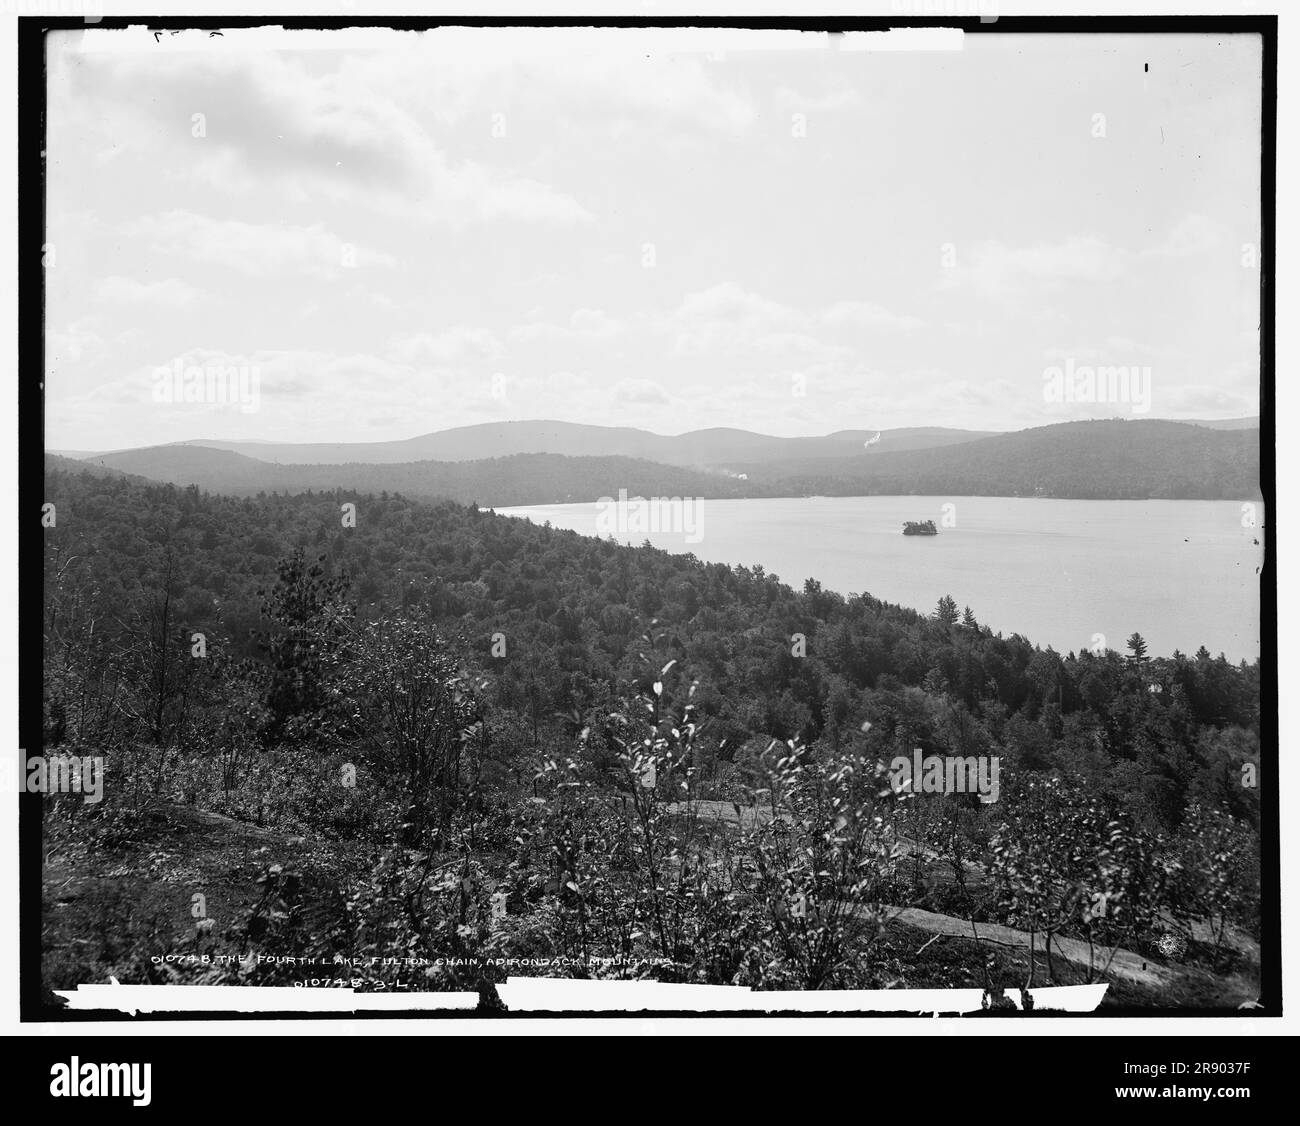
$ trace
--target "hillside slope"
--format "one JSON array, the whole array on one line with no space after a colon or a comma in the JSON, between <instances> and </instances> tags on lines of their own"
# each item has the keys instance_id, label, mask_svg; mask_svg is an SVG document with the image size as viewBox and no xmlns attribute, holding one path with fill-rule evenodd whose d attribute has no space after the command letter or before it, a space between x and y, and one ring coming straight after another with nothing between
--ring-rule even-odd
<instances>
[{"instance_id":1,"label":"hillside slope","mask_svg":"<svg viewBox=\"0 0 1300 1126\"><path fill-rule=\"evenodd\" d=\"M486 460L461 462L424 461L395 464L273 465L232 452L199 446L163 446L98 457L84 464L91 469L114 470L179 485L196 485L208 491L243 496L266 492L296 493L340 489L371 493L394 492L422 499L448 499L492 507L588 501L617 496L622 488L630 495L734 497L770 495L770 489L733 478L626 457L568 457L551 454L522 454Z\"/></svg>"},{"instance_id":2,"label":"hillside slope","mask_svg":"<svg viewBox=\"0 0 1300 1126\"><path fill-rule=\"evenodd\" d=\"M1259 430L1214 430L1189 424L1152 420L1067 422L936 449L860 455L836 459L806 459L774 467L753 463L736 466L753 480L779 484L788 495L1033 495L1087 499L1247 499L1259 497Z\"/></svg>"},{"instance_id":3,"label":"hillside slope","mask_svg":"<svg viewBox=\"0 0 1300 1126\"><path fill-rule=\"evenodd\" d=\"M735 460L769 463L799 457L838 456L872 438L877 431L844 431L825 437L783 438L732 428L710 428L667 437L637 428L588 425L546 420L494 422L454 428L399 441L367 443L310 443L198 440L184 444L228 451L261 461L303 465L359 463L390 464L432 460L450 462L485 460L522 454L553 454L572 457L628 457L687 467L721 466ZM873 450L903 450L935 447L989 436L990 432L925 427L883 431Z\"/></svg>"},{"instance_id":4,"label":"hillside slope","mask_svg":"<svg viewBox=\"0 0 1300 1126\"><path fill-rule=\"evenodd\" d=\"M1215 430L1172 421L1110 421L1065 423L927 449L824 455L771 462L736 462L728 471L704 471L624 455L571 457L537 452L471 461L423 460L399 463L276 464L205 445L169 445L102 455L75 464L236 495L346 488L502 506L594 501L626 489L629 495L725 498L824 495L995 495L1103 499L1259 499L1259 430ZM841 449L856 444L848 439L825 439Z\"/></svg>"}]
</instances>

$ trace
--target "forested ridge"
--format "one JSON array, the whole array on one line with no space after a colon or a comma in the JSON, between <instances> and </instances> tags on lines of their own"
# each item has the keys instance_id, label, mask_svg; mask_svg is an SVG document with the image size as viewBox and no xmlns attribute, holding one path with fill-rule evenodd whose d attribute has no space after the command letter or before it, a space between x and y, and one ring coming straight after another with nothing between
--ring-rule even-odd
<instances>
[{"instance_id":1,"label":"forested ridge","mask_svg":"<svg viewBox=\"0 0 1300 1126\"><path fill-rule=\"evenodd\" d=\"M489 444L480 459L457 461L423 460L397 463L279 464L201 445L160 446L96 456L89 464L171 483L238 495L344 488L369 493L396 491L412 497L475 501L493 507L595 501L626 489L631 496L696 496L712 498L875 495L1040 496L1081 499L1259 499L1259 430L1215 430L1177 422L1104 420L1058 424L931 448L854 452L843 455L736 461L695 468L615 455L573 457L554 453L519 453L492 458ZM853 442L827 442L853 451Z\"/></svg>"},{"instance_id":2,"label":"forested ridge","mask_svg":"<svg viewBox=\"0 0 1300 1126\"><path fill-rule=\"evenodd\" d=\"M739 465L751 478L767 481L779 477L794 494L844 495L847 488L865 495L970 495L1041 496L1081 499L1258 499L1260 430L1215 431L1191 425L1160 420L1095 420L1055 424L929 450L870 453L832 462L807 459L774 465Z\"/></svg>"},{"instance_id":3,"label":"forested ridge","mask_svg":"<svg viewBox=\"0 0 1300 1126\"><path fill-rule=\"evenodd\" d=\"M339 492L238 498L64 469L50 461L44 491L57 517L45 531L45 736L47 753L103 754L110 782L102 807L60 803L47 821L54 838L107 860L147 846L150 807L173 801L345 845L348 867L321 873L265 872L261 899L228 929L170 938L186 950L221 941L264 950L406 949L476 958L519 951L572 955L585 975L602 956L653 956L677 980L745 983L768 988L880 984L885 903L919 902L971 918L1137 946L1196 918L1220 929L1204 964L1221 969L1225 928L1256 926L1258 791L1241 780L1259 761L1260 668L1209 654L1149 656L1136 634L1123 652L1061 654L981 627L978 610L944 600L929 614L808 584L796 591L765 572L592 539L453 503ZM970 795L900 796L881 783L881 763L912 751L1000 759L1002 800L984 805ZM930 850L960 875L945 890L922 886L899 865L903 838ZM736 808L736 832L683 815L695 802ZM158 981L141 951L116 951L115 973ZM482 985L481 969L436 977L435 984ZM272 981L269 971L244 967L215 980ZM982 873L978 892L965 884L970 864Z\"/></svg>"},{"instance_id":4,"label":"forested ridge","mask_svg":"<svg viewBox=\"0 0 1300 1126\"><path fill-rule=\"evenodd\" d=\"M274 465L230 452L194 446L167 446L93 460L88 467L99 472L114 470L149 479L180 485L194 484L215 492L247 496L273 492L290 493L344 488L363 493L396 492L419 499L445 499L496 506L586 502L616 496L622 487L632 496L707 496L714 499L764 496L771 490L735 477L618 456L571 457L557 454L517 454L498 458L458 462L425 461L393 464ZM77 471L81 464L70 459L60 459L69 471Z\"/></svg>"}]
</instances>

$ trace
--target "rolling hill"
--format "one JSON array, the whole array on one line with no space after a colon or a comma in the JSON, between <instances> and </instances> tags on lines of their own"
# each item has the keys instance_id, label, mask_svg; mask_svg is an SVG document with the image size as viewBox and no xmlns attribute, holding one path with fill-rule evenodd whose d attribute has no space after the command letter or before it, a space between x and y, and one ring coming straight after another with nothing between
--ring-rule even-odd
<instances>
[{"instance_id":1,"label":"rolling hill","mask_svg":"<svg viewBox=\"0 0 1300 1126\"><path fill-rule=\"evenodd\" d=\"M936 449L859 454L839 459L799 459L775 467L754 463L737 465L753 481L779 486L788 495L818 494L827 495L982 495L1043 496L1084 499L1250 499L1259 498L1259 430L1216 430L1191 424L1154 420L1100 420L1055 424Z\"/></svg>"},{"instance_id":2,"label":"rolling hill","mask_svg":"<svg viewBox=\"0 0 1300 1126\"><path fill-rule=\"evenodd\" d=\"M770 463L798 457L840 456L874 436L876 431L842 431L826 437L782 438L731 428L713 428L670 437L635 428L598 426L542 420L488 423L445 430L399 441L371 443L312 443L200 440L180 444L233 452L259 461L298 465L406 463L424 461L463 462L525 454L556 454L570 457L615 456L644 459L670 465L703 468L724 466L731 461ZM956 430L933 427L882 431L872 451L929 448L987 437L993 432ZM104 454L72 454L98 458Z\"/></svg>"},{"instance_id":3,"label":"rolling hill","mask_svg":"<svg viewBox=\"0 0 1300 1126\"><path fill-rule=\"evenodd\" d=\"M397 493L419 499L448 499L490 507L591 501L627 490L629 495L735 497L771 495L771 489L724 476L627 457L570 457L552 454L517 454L501 458L454 462L426 461L384 464L271 465L230 451L187 445L153 447L74 462L61 459L65 466L82 466L101 473L111 471L184 486L194 484L209 492L240 496L273 493L343 490L360 493Z\"/></svg>"},{"instance_id":4,"label":"rolling hill","mask_svg":"<svg viewBox=\"0 0 1300 1126\"><path fill-rule=\"evenodd\" d=\"M445 498L494 506L593 501L626 489L630 495L725 498L824 495L999 495L1102 499L1254 499L1259 497L1259 430L1217 430L1177 422L1109 420L1065 423L922 449L860 450L854 437L819 439L849 453L830 454L734 462L722 473L623 455L574 456L533 452L473 460L360 463L275 464L214 446L194 444L160 446L97 456L76 464L234 495L343 489L361 492L397 492L417 498Z\"/></svg>"}]
</instances>

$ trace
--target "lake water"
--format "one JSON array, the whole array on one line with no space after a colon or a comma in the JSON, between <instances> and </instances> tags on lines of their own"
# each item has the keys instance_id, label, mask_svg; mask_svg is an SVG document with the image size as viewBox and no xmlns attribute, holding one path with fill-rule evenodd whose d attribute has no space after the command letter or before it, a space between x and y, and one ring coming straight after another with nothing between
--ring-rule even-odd
<instances>
[{"instance_id":1,"label":"lake water","mask_svg":"<svg viewBox=\"0 0 1300 1126\"><path fill-rule=\"evenodd\" d=\"M1264 506L1258 505L1257 527L1243 526L1243 505L1228 501L1092 501L1025 498L904 497L802 498L691 501L699 509L658 522L663 530L641 531L635 523L616 539L694 555L709 562L762 566L797 588L809 577L842 594L859 593L930 612L944 593L971 609L982 624L1064 652L1091 647L1097 634L1118 651L1135 630L1143 635L1153 657L1179 649L1191 655L1201 645L1234 661L1258 657L1260 632L1259 568L1263 564ZM591 535L608 528L609 510L594 503L521 507L496 511ZM935 537L904 537L902 521L933 519L941 532Z\"/></svg>"}]
</instances>

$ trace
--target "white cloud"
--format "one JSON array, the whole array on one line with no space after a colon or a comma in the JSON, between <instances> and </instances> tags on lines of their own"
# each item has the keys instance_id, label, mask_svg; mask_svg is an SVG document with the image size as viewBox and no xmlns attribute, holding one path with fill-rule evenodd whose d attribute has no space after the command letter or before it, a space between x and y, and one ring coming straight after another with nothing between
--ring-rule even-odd
<instances>
[{"instance_id":1,"label":"white cloud","mask_svg":"<svg viewBox=\"0 0 1300 1126\"><path fill-rule=\"evenodd\" d=\"M1163 243L1157 249L1156 253L1176 257L1193 255L1222 247L1228 241L1228 231L1222 224L1204 215L1192 213L1186 215L1173 226Z\"/></svg>"},{"instance_id":2,"label":"white cloud","mask_svg":"<svg viewBox=\"0 0 1300 1126\"><path fill-rule=\"evenodd\" d=\"M1223 224L1199 213L1189 213L1174 223L1159 242L1145 250L1133 251L1113 245L1094 235L1074 235L1057 242L1041 242L1016 248L994 240L977 241L965 251L958 245L956 266L945 271L940 282L941 288L972 290L985 298L1014 299L1039 290L1058 290L1071 283L1106 284L1130 277L1143 263L1182 258L1220 249L1228 243L1229 232Z\"/></svg>"},{"instance_id":3,"label":"white cloud","mask_svg":"<svg viewBox=\"0 0 1300 1126\"><path fill-rule=\"evenodd\" d=\"M153 282L145 282L119 275L111 275L95 282L92 289L93 298L100 301L124 304L135 304L174 309L186 308L195 304L203 294L196 288L177 278L168 278Z\"/></svg>"},{"instance_id":4,"label":"white cloud","mask_svg":"<svg viewBox=\"0 0 1300 1126\"><path fill-rule=\"evenodd\" d=\"M773 98L778 112L784 114L799 112L806 114L831 113L848 109L860 109L867 103L860 91L850 86L844 86L809 95L787 87L780 87Z\"/></svg>"},{"instance_id":5,"label":"white cloud","mask_svg":"<svg viewBox=\"0 0 1300 1126\"><path fill-rule=\"evenodd\" d=\"M61 328L47 330L45 337L45 353L47 377L66 365L78 365L101 358L105 348L105 341L101 331L100 317L88 316L80 318Z\"/></svg>"},{"instance_id":6,"label":"white cloud","mask_svg":"<svg viewBox=\"0 0 1300 1126\"><path fill-rule=\"evenodd\" d=\"M354 88L369 88L395 82L416 95L443 122L461 124L490 108L511 117L515 111L562 110L564 118L585 130L622 132L629 122L671 124L673 128L740 133L753 127L759 115L754 99L741 85L727 82L677 28L630 32L582 28L512 29L445 28L409 38L403 49L356 56L343 69L344 80Z\"/></svg>"},{"instance_id":7,"label":"white cloud","mask_svg":"<svg viewBox=\"0 0 1300 1126\"><path fill-rule=\"evenodd\" d=\"M920 318L895 313L877 304L859 301L839 301L822 314L822 319L825 324L833 326L851 326L875 330L908 332L923 327L924 322Z\"/></svg>"},{"instance_id":8,"label":"white cloud","mask_svg":"<svg viewBox=\"0 0 1300 1126\"><path fill-rule=\"evenodd\" d=\"M917 71L910 59L754 47L750 34L598 29L450 29L427 35L376 30L360 36L262 30L173 51L137 28L132 52L85 54L80 31L50 37L48 229L58 268L46 270L51 418L64 424L58 444L90 449L109 431L126 444L163 434L128 405L118 420L99 406L73 418L59 405L164 356L214 342L232 355L262 355L294 409L249 417L264 437L399 437L488 417L563 417L665 429L727 424L787 433L928 422L996 428L1039 421L1045 349L1114 354L1116 363L1151 363L1171 384L1251 398L1258 384L1259 275L1242 264L1240 244L1257 240L1258 55L1192 36L1139 49L1121 38L1084 37L1063 58L991 42ZM1163 125L1170 143L1103 149L1056 125L1074 113L1080 75L1113 91L1112 119ZM1130 78L1149 56L1152 75L1177 76L1179 94L1156 105ZM936 289L937 246L956 245L958 268ZM790 141L789 112L810 114L808 143ZM637 249L648 240L658 248L657 268L642 270ZM356 244L358 269L343 266L345 243ZM505 396L491 394L496 371L507 375ZM208 430L188 423L175 439Z\"/></svg>"},{"instance_id":9,"label":"white cloud","mask_svg":"<svg viewBox=\"0 0 1300 1126\"><path fill-rule=\"evenodd\" d=\"M631 404L642 404L667 405L670 401L669 397L661 386L655 381L637 378L626 378L617 383L613 390L613 398L620 403Z\"/></svg>"},{"instance_id":10,"label":"white cloud","mask_svg":"<svg viewBox=\"0 0 1300 1126\"><path fill-rule=\"evenodd\" d=\"M505 350L495 335L486 329L474 327L456 327L440 333L417 333L400 336L391 343L390 353L401 362L412 364L431 362L447 364L469 361L489 361L499 358Z\"/></svg>"},{"instance_id":11,"label":"white cloud","mask_svg":"<svg viewBox=\"0 0 1300 1126\"><path fill-rule=\"evenodd\" d=\"M532 177L514 175L469 159L452 159L435 140L424 113L390 72L403 53L379 51L364 64L323 71L292 52L225 52L215 50L155 58L143 75L136 56L83 57L82 69L96 68L99 80L89 86L99 102L144 107L162 121L167 148L163 171L196 184L253 195L274 186L285 199L304 204L317 198L381 208L422 224L513 220L566 224L589 222L593 216L580 202ZM156 146L160 139L157 126L143 126L132 114L118 112L111 119L134 121L133 144ZM179 144L190 149L183 161L175 158ZM203 118L193 125L190 107Z\"/></svg>"},{"instance_id":12,"label":"white cloud","mask_svg":"<svg viewBox=\"0 0 1300 1126\"><path fill-rule=\"evenodd\" d=\"M515 326L509 331L510 339L522 342L595 342L608 341L623 331L624 324L601 309L579 308L571 316L567 324L555 324L538 320Z\"/></svg>"},{"instance_id":13,"label":"white cloud","mask_svg":"<svg viewBox=\"0 0 1300 1126\"><path fill-rule=\"evenodd\" d=\"M158 253L178 255L196 264L216 264L253 276L300 272L331 279L340 277L349 267L396 266L396 259L386 254L356 247L316 223L310 227L249 223L237 220L220 220L183 210L175 210L141 218L125 224L124 233L147 240L150 249Z\"/></svg>"},{"instance_id":14,"label":"white cloud","mask_svg":"<svg viewBox=\"0 0 1300 1126\"><path fill-rule=\"evenodd\" d=\"M777 358L841 357L847 354L844 346L823 336L827 329L855 328L889 332L908 331L922 326L918 318L897 314L874 303L848 300L839 301L825 309L806 311L769 299L728 281L688 295L661 326L674 336L673 353L684 356L698 356L721 351L729 353L747 352Z\"/></svg>"},{"instance_id":15,"label":"white cloud","mask_svg":"<svg viewBox=\"0 0 1300 1126\"><path fill-rule=\"evenodd\" d=\"M965 252L957 246L957 264L942 275L941 286L947 288L969 288L984 297L998 299L1014 298L1041 288L1057 288L1068 283L1108 283L1124 276L1132 262L1132 254L1093 236L1073 236L1056 243L1042 242L1023 247L1010 247L995 240L977 241Z\"/></svg>"},{"instance_id":16,"label":"white cloud","mask_svg":"<svg viewBox=\"0 0 1300 1126\"><path fill-rule=\"evenodd\" d=\"M676 310L663 322L663 327L672 334L672 353L682 356L698 356L720 351L735 354L742 351L769 350L774 334L796 332L806 325L806 318L793 309L746 290L738 284L727 282L687 295Z\"/></svg>"},{"instance_id":17,"label":"white cloud","mask_svg":"<svg viewBox=\"0 0 1300 1126\"><path fill-rule=\"evenodd\" d=\"M1235 380L1224 384L1159 385L1158 400L1161 417L1209 419L1259 415L1260 405L1256 378L1249 378L1234 386Z\"/></svg>"}]
</instances>

